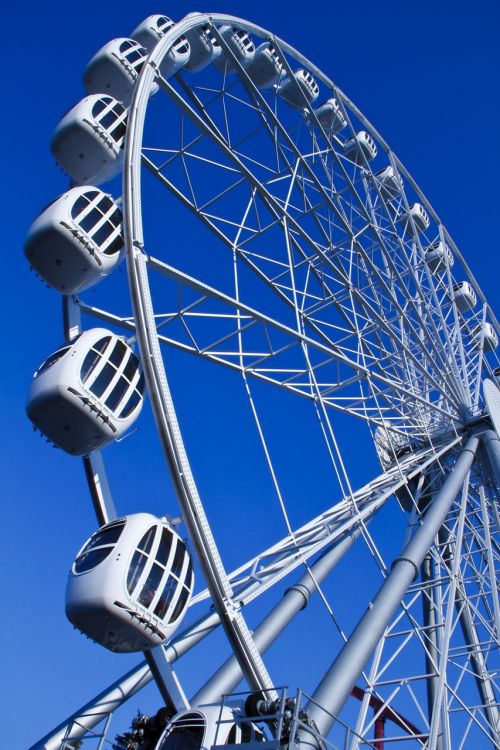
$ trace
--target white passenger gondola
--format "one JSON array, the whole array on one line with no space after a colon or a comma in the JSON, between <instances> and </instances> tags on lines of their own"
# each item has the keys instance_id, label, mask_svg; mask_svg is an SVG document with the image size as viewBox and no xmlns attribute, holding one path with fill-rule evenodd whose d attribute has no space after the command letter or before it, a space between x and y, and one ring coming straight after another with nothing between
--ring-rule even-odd
<instances>
[{"instance_id":1,"label":"white passenger gondola","mask_svg":"<svg viewBox=\"0 0 500 750\"><path fill-rule=\"evenodd\" d=\"M189 60L185 65L186 70L193 73L201 71L213 62L220 56L222 51L219 42L215 37L211 28L208 24L200 27L193 28L185 34L190 44L190 55Z\"/></svg>"},{"instance_id":2,"label":"white passenger gondola","mask_svg":"<svg viewBox=\"0 0 500 750\"><path fill-rule=\"evenodd\" d=\"M256 87L264 89L272 86L277 83L280 77L282 69L282 63L278 54L274 46L270 42L265 42L256 49L254 57L251 63L247 66L246 70L249 76Z\"/></svg>"},{"instance_id":3,"label":"white passenger gondola","mask_svg":"<svg viewBox=\"0 0 500 750\"><path fill-rule=\"evenodd\" d=\"M73 181L79 184L99 184L112 178L122 169L123 149L127 118L127 111L123 104L109 95L95 94L87 97L70 109L57 126L51 144L51 150L57 162Z\"/></svg>"},{"instance_id":4,"label":"white passenger gondola","mask_svg":"<svg viewBox=\"0 0 500 750\"><path fill-rule=\"evenodd\" d=\"M130 103L134 87L140 73L148 55L147 51L136 39L118 38L112 40L106 44L95 54L86 67L83 78L85 88L89 94L108 93L126 105ZM158 89L157 83L152 86L151 93L155 93Z\"/></svg>"},{"instance_id":5,"label":"white passenger gondola","mask_svg":"<svg viewBox=\"0 0 500 750\"><path fill-rule=\"evenodd\" d=\"M94 533L79 552L70 572L66 594L66 614L75 627L94 640L114 652L131 652L145 650L161 644L172 635L180 623L191 598L194 580L191 558L183 540L168 522L146 513L138 513L121 518L107 524Z\"/></svg>"},{"instance_id":6,"label":"white passenger gondola","mask_svg":"<svg viewBox=\"0 0 500 750\"><path fill-rule=\"evenodd\" d=\"M286 75L280 82L276 90L277 94L287 102L290 107L297 109L301 109L305 108L307 104L312 104L317 98L319 94L319 86L311 73L303 69L299 69L293 73L291 78Z\"/></svg>"},{"instance_id":7,"label":"white passenger gondola","mask_svg":"<svg viewBox=\"0 0 500 750\"><path fill-rule=\"evenodd\" d=\"M153 49L160 39L164 37L175 25L174 21L168 17L163 15L156 14L148 17L135 28L130 37L137 41L149 52ZM160 67L160 71L163 77L167 79L172 76L190 60L190 44L186 36L180 36L175 41L163 59Z\"/></svg>"},{"instance_id":8,"label":"white passenger gondola","mask_svg":"<svg viewBox=\"0 0 500 750\"><path fill-rule=\"evenodd\" d=\"M360 166L364 165L365 160L368 162L375 158L377 154L377 147L372 137L365 131L359 131L355 136L348 140L344 145L344 155L351 161Z\"/></svg>"},{"instance_id":9,"label":"white passenger gondola","mask_svg":"<svg viewBox=\"0 0 500 750\"><path fill-rule=\"evenodd\" d=\"M408 233L412 237L427 230L430 225L430 219L424 207L419 203L414 203L409 209L409 211L405 211L399 218L404 227L404 231Z\"/></svg>"},{"instance_id":10,"label":"white passenger gondola","mask_svg":"<svg viewBox=\"0 0 500 750\"><path fill-rule=\"evenodd\" d=\"M257 742L261 743L263 739L262 731L250 721L246 720L242 709L237 706L231 706L227 704L221 706L216 704L202 705L193 710L188 710L180 712L174 716L165 729L153 750L206 750L227 745L237 745Z\"/></svg>"},{"instance_id":11,"label":"white passenger gondola","mask_svg":"<svg viewBox=\"0 0 500 750\"><path fill-rule=\"evenodd\" d=\"M375 177L382 197L387 202L402 193L402 182L400 176L391 164L382 170L375 173Z\"/></svg>"},{"instance_id":12,"label":"white passenger gondola","mask_svg":"<svg viewBox=\"0 0 500 750\"><path fill-rule=\"evenodd\" d=\"M473 309L477 303L477 298L476 293L471 284L467 281L462 281L454 284L453 287L453 300L460 311L464 312Z\"/></svg>"},{"instance_id":13,"label":"white passenger gondola","mask_svg":"<svg viewBox=\"0 0 500 750\"><path fill-rule=\"evenodd\" d=\"M224 25L219 29L219 33L229 48L240 64L244 67L248 66L253 60L255 53L255 47L254 43L246 31L240 28L228 25ZM231 58L222 47L220 56L214 62L215 66L222 72L230 73L235 71L235 66Z\"/></svg>"},{"instance_id":14,"label":"white passenger gondola","mask_svg":"<svg viewBox=\"0 0 500 750\"><path fill-rule=\"evenodd\" d=\"M480 348L481 344L484 352L490 352L495 350L498 345L498 337L496 331L491 323L487 322L480 323L472 330L472 339L476 348Z\"/></svg>"},{"instance_id":15,"label":"white passenger gondola","mask_svg":"<svg viewBox=\"0 0 500 750\"><path fill-rule=\"evenodd\" d=\"M24 250L27 259L38 274L52 287L63 294L74 295L94 285L114 270L123 257L122 215L119 208L109 195L92 186L83 186L71 189L49 205L36 219L29 230Z\"/></svg>"},{"instance_id":16,"label":"white passenger gondola","mask_svg":"<svg viewBox=\"0 0 500 750\"><path fill-rule=\"evenodd\" d=\"M141 372L138 358L122 338L105 329L96 328L84 332L48 357L35 374L28 397L27 413L34 425L55 445L74 455L86 455L105 446L121 436L131 427L141 411L144 391L144 378Z\"/></svg>"},{"instance_id":17,"label":"white passenger gondola","mask_svg":"<svg viewBox=\"0 0 500 750\"><path fill-rule=\"evenodd\" d=\"M447 244L440 240L439 240L428 247L425 252L425 259L428 266L432 272L443 271L448 267L452 268L454 261L453 255Z\"/></svg>"},{"instance_id":18,"label":"white passenger gondola","mask_svg":"<svg viewBox=\"0 0 500 750\"><path fill-rule=\"evenodd\" d=\"M315 110L315 114L318 120L326 132L331 135L338 133L346 126L347 122L343 112L339 104L335 98L330 98Z\"/></svg>"},{"instance_id":19,"label":"white passenger gondola","mask_svg":"<svg viewBox=\"0 0 500 750\"><path fill-rule=\"evenodd\" d=\"M500 388L500 366L493 369L493 377L498 387Z\"/></svg>"}]
</instances>

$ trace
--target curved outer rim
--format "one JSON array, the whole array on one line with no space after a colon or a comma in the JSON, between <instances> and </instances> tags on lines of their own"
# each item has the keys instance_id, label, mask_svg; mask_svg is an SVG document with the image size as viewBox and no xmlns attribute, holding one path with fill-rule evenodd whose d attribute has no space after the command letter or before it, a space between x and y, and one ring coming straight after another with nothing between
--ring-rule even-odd
<instances>
[{"instance_id":1,"label":"curved outer rim","mask_svg":"<svg viewBox=\"0 0 500 750\"><path fill-rule=\"evenodd\" d=\"M138 79L130 107L125 145L123 199L124 233L129 283L136 326L137 337L157 428L166 455L185 522L205 575L214 604L239 663L252 689L271 689L272 683L239 609L232 597L232 590L202 505L184 446L166 376L155 326L154 315L147 275L147 259L143 249L141 201L141 146L148 101L159 64L176 39L193 28L206 23L233 24L261 37L276 41L282 49L307 68L342 100L374 135L429 211L436 223L443 228L445 237L458 257L499 333L500 327L476 281L458 249L420 189L378 132L347 97L319 69L287 43L259 26L234 16L214 13L191 14L176 24L154 47Z\"/></svg>"},{"instance_id":2,"label":"curved outer rim","mask_svg":"<svg viewBox=\"0 0 500 750\"><path fill-rule=\"evenodd\" d=\"M158 433L168 462L185 523L205 576L210 594L234 653L251 688L255 690L271 690L273 685L237 603L233 599L233 593L202 504L183 443L165 371L156 330L152 302L147 278L146 257L142 250L143 244L140 191L141 181L141 145L147 104L158 65L169 48L180 35L210 19L207 14L200 14L177 24L160 41L152 51L138 79L130 108L125 147L123 197L124 234L129 282L138 342Z\"/></svg>"}]
</instances>

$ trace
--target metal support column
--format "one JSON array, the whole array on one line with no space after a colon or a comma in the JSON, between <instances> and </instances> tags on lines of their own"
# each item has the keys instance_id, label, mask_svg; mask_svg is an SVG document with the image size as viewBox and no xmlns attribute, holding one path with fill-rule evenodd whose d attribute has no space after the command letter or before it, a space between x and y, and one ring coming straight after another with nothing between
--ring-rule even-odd
<instances>
[{"instance_id":1,"label":"metal support column","mask_svg":"<svg viewBox=\"0 0 500 750\"><path fill-rule=\"evenodd\" d=\"M500 438L495 431L489 430L481 434L481 439L487 455L492 471L497 491L500 491Z\"/></svg>"},{"instance_id":2,"label":"metal support column","mask_svg":"<svg viewBox=\"0 0 500 750\"><path fill-rule=\"evenodd\" d=\"M472 436L460 453L450 474L427 511L420 526L399 557L395 559L390 572L370 606L341 650L315 692L307 709L309 716L322 735L326 735L335 721L335 717L341 710L372 652L384 632L408 587L414 579L423 561L446 517L472 465L478 446L478 438ZM305 730L300 731L305 744L315 743L312 735Z\"/></svg>"},{"instance_id":3,"label":"metal support column","mask_svg":"<svg viewBox=\"0 0 500 750\"><path fill-rule=\"evenodd\" d=\"M428 714L429 724L431 724L439 682L437 671L439 660L437 629L439 625L435 599L435 592L432 583L434 576L434 568L432 556L429 552L425 557L421 567L421 574L422 582L428 584L422 593L423 618L425 630L425 660L427 679L426 679ZM442 732L437 736L436 750L443 750Z\"/></svg>"}]
</instances>

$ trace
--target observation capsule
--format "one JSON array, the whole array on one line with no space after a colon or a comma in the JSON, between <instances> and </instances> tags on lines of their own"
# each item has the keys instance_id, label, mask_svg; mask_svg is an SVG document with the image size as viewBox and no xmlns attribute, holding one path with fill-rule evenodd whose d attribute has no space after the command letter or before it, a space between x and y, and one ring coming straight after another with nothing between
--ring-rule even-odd
<instances>
[{"instance_id":1,"label":"observation capsule","mask_svg":"<svg viewBox=\"0 0 500 750\"><path fill-rule=\"evenodd\" d=\"M347 122L343 112L339 104L335 98L330 98L315 110L316 117L326 132L330 134L335 134L341 131L346 126Z\"/></svg>"},{"instance_id":2,"label":"observation capsule","mask_svg":"<svg viewBox=\"0 0 500 750\"><path fill-rule=\"evenodd\" d=\"M264 42L256 49L254 57L251 63L247 66L246 71L256 87L264 89L272 86L277 83L280 77L282 69L282 63L274 46L268 42Z\"/></svg>"},{"instance_id":3,"label":"observation capsule","mask_svg":"<svg viewBox=\"0 0 500 750\"><path fill-rule=\"evenodd\" d=\"M142 407L144 391L144 378L140 370L139 360L130 347L119 336L105 329L95 328L84 332L66 344L46 359L36 372L29 393L27 407L28 417L45 436L58 447L73 455L86 455L105 446L125 433L138 417Z\"/></svg>"},{"instance_id":4,"label":"observation capsule","mask_svg":"<svg viewBox=\"0 0 500 750\"><path fill-rule=\"evenodd\" d=\"M382 197L386 202L394 198L402 192L402 182L400 176L391 164L382 170L375 173L375 178L378 184Z\"/></svg>"},{"instance_id":5,"label":"observation capsule","mask_svg":"<svg viewBox=\"0 0 500 750\"><path fill-rule=\"evenodd\" d=\"M127 118L127 111L122 103L110 96L95 94L85 98L67 112L57 126L51 144L51 150L57 162L73 181L79 184L100 184L112 178L122 169L123 149Z\"/></svg>"},{"instance_id":6,"label":"observation capsule","mask_svg":"<svg viewBox=\"0 0 500 750\"><path fill-rule=\"evenodd\" d=\"M497 386L500 387L500 366L499 366L493 369L493 377L496 382Z\"/></svg>"},{"instance_id":7,"label":"observation capsule","mask_svg":"<svg viewBox=\"0 0 500 750\"><path fill-rule=\"evenodd\" d=\"M423 206L419 203L415 203L410 207L409 211L404 212L398 219L403 223L404 229L411 237L415 236L415 232L418 234L427 230L430 224L429 216ZM413 225L409 218L413 219Z\"/></svg>"},{"instance_id":8,"label":"observation capsule","mask_svg":"<svg viewBox=\"0 0 500 750\"><path fill-rule=\"evenodd\" d=\"M454 258L452 253L447 244L439 240L428 247L425 252L425 259L427 264L432 272L436 272L437 270L444 271L447 265L451 268L454 263Z\"/></svg>"},{"instance_id":9,"label":"observation capsule","mask_svg":"<svg viewBox=\"0 0 500 750\"><path fill-rule=\"evenodd\" d=\"M131 652L149 649L166 641L174 632L180 623L191 598L194 581L191 558L183 540L167 521L146 513L138 513L121 518L107 524L94 533L79 552L70 572L66 592L66 613L69 620L82 632L97 642L114 652Z\"/></svg>"},{"instance_id":10,"label":"observation capsule","mask_svg":"<svg viewBox=\"0 0 500 750\"><path fill-rule=\"evenodd\" d=\"M231 51L242 66L246 67L252 62L255 52L255 47L254 43L246 31L240 28L228 25L224 25L219 30L219 32ZM224 49L221 49L221 54L213 61L218 70L228 73L235 72L235 67L231 59L226 53Z\"/></svg>"},{"instance_id":11,"label":"observation capsule","mask_svg":"<svg viewBox=\"0 0 500 750\"><path fill-rule=\"evenodd\" d=\"M458 309L463 312L473 309L477 303L477 299L476 292L468 281L463 281L454 283L452 297Z\"/></svg>"},{"instance_id":12,"label":"observation capsule","mask_svg":"<svg viewBox=\"0 0 500 750\"><path fill-rule=\"evenodd\" d=\"M122 214L119 208L110 196L92 186L81 186L70 190L55 200L39 214L29 230L24 250L27 259L38 274L52 287L63 294L74 295L97 283L113 271L123 258Z\"/></svg>"},{"instance_id":13,"label":"observation capsule","mask_svg":"<svg viewBox=\"0 0 500 750\"><path fill-rule=\"evenodd\" d=\"M168 724L153 750L177 750L182 747L191 750L209 750L213 747L246 743L262 742L264 738L262 732L258 727L247 720L241 709L227 705L208 704L200 706L193 710L182 711L175 715Z\"/></svg>"},{"instance_id":14,"label":"observation capsule","mask_svg":"<svg viewBox=\"0 0 500 750\"><path fill-rule=\"evenodd\" d=\"M168 17L163 15L156 14L148 17L135 28L130 37L139 43L149 52L155 47L159 40L165 36L175 25L174 21ZM190 60L190 44L185 36L179 36L164 57L160 67L160 71L163 77L167 79L172 76Z\"/></svg>"},{"instance_id":15,"label":"observation capsule","mask_svg":"<svg viewBox=\"0 0 500 750\"><path fill-rule=\"evenodd\" d=\"M484 352L490 352L495 350L498 345L498 337L496 331L491 323L487 322L479 323L473 330L471 335L476 348L480 348L482 342Z\"/></svg>"},{"instance_id":16,"label":"observation capsule","mask_svg":"<svg viewBox=\"0 0 500 750\"><path fill-rule=\"evenodd\" d=\"M87 65L83 78L84 86L89 94L108 93L126 105L130 103L134 87L139 75L148 56L147 50L133 39L118 38L112 40L103 46L94 56ZM152 95L158 90L158 85L154 84L151 90Z\"/></svg>"},{"instance_id":17,"label":"observation capsule","mask_svg":"<svg viewBox=\"0 0 500 750\"><path fill-rule=\"evenodd\" d=\"M365 161L370 161L377 156L377 148L375 143L371 136L365 131L359 131L355 136L347 141L344 145L344 155L351 161L360 166L364 165Z\"/></svg>"},{"instance_id":18,"label":"observation capsule","mask_svg":"<svg viewBox=\"0 0 500 750\"><path fill-rule=\"evenodd\" d=\"M221 55L222 49L211 28L209 24L191 29L191 30L185 34L190 46L191 51L189 60L185 65L186 70L194 73L202 70L213 62Z\"/></svg>"},{"instance_id":19,"label":"observation capsule","mask_svg":"<svg viewBox=\"0 0 500 750\"><path fill-rule=\"evenodd\" d=\"M312 104L317 98L319 94L319 87L315 79L311 73L303 69L299 69L293 73L292 77L285 76L279 84L276 90L277 94L286 101L288 105L295 109L301 109L305 108L306 104Z\"/></svg>"}]
</instances>

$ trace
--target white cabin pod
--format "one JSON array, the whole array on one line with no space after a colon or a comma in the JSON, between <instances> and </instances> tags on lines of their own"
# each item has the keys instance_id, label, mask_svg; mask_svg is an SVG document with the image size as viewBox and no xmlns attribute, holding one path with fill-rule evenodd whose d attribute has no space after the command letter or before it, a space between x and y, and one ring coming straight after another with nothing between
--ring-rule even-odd
<instances>
[{"instance_id":1,"label":"white cabin pod","mask_svg":"<svg viewBox=\"0 0 500 750\"><path fill-rule=\"evenodd\" d=\"M171 719L153 750L212 750L213 747L260 742L264 739L262 730L246 719L241 708L227 704L223 705L213 704L199 706L194 710L188 710L180 712Z\"/></svg>"},{"instance_id":2,"label":"white cabin pod","mask_svg":"<svg viewBox=\"0 0 500 750\"><path fill-rule=\"evenodd\" d=\"M317 98L319 94L319 87L316 81L310 72L303 69L299 69L293 73L292 77L285 76L279 84L276 90L277 94L287 102L290 107L297 109L302 109L306 107L306 104L312 104Z\"/></svg>"},{"instance_id":3,"label":"white cabin pod","mask_svg":"<svg viewBox=\"0 0 500 750\"><path fill-rule=\"evenodd\" d=\"M112 40L106 44L95 54L86 67L83 78L84 86L89 94L108 93L126 105L130 103L134 87L140 72L148 56L148 51L134 39L118 38ZM154 93L159 89L155 83L150 93Z\"/></svg>"},{"instance_id":4,"label":"white cabin pod","mask_svg":"<svg viewBox=\"0 0 500 750\"><path fill-rule=\"evenodd\" d=\"M66 592L66 613L69 620L84 634L114 652L131 652L145 650L160 644L170 638L180 623L191 598L194 581L191 558L183 540L167 521L146 513L140 513L127 516L107 524L94 533L79 552L70 572Z\"/></svg>"},{"instance_id":5,"label":"white cabin pod","mask_svg":"<svg viewBox=\"0 0 500 750\"><path fill-rule=\"evenodd\" d=\"M135 28L130 37L139 43L149 52L155 47L159 40L165 36L175 25L175 21L164 15L155 14L148 17ZM163 77L167 79L173 75L188 62L190 55L190 44L185 36L180 36L174 43L164 57L160 67L160 71Z\"/></svg>"},{"instance_id":6,"label":"white cabin pod","mask_svg":"<svg viewBox=\"0 0 500 750\"><path fill-rule=\"evenodd\" d=\"M408 233L412 237L427 230L430 224L429 216L423 206L419 203L414 203L410 208L399 217L399 221L401 221L404 227L404 231Z\"/></svg>"},{"instance_id":7,"label":"white cabin pod","mask_svg":"<svg viewBox=\"0 0 500 750\"><path fill-rule=\"evenodd\" d=\"M493 377L496 382L497 386L500 387L500 366L493 369Z\"/></svg>"},{"instance_id":8,"label":"white cabin pod","mask_svg":"<svg viewBox=\"0 0 500 750\"><path fill-rule=\"evenodd\" d=\"M343 112L339 104L335 98L330 98L315 110L315 114L321 125L328 134L335 134L341 131L346 126L347 122Z\"/></svg>"},{"instance_id":9,"label":"white cabin pod","mask_svg":"<svg viewBox=\"0 0 500 750\"><path fill-rule=\"evenodd\" d=\"M268 42L264 42L256 49L254 57L251 63L247 66L246 71L256 87L264 89L272 86L277 83L280 77L282 69L282 63L274 46Z\"/></svg>"},{"instance_id":10,"label":"white cabin pod","mask_svg":"<svg viewBox=\"0 0 500 750\"><path fill-rule=\"evenodd\" d=\"M228 25L224 25L218 31L238 61L245 67L251 63L254 57L255 51L255 45L247 32L242 29ZM219 71L228 73L236 71L232 60L226 53L222 47L220 56L213 62Z\"/></svg>"},{"instance_id":11,"label":"white cabin pod","mask_svg":"<svg viewBox=\"0 0 500 750\"><path fill-rule=\"evenodd\" d=\"M382 197L384 201L388 201L394 198L402 192L402 182L399 175L392 165L390 165L374 174Z\"/></svg>"},{"instance_id":12,"label":"white cabin pod","mask_svg":"<svg viewBox=\"0 0 500 750\"><path fill-rule=\"evenodd\" d=\"M193 73L201 71L217 59L221 54L222 50L220 44L214 35L212 30L209 25L205 25L191 29L185 34L190 46L190 56L184 67L188 71Z\"/></svg>"},{"instance_id":13,"label":"white cabin pod","mask_svg":"<svg viewBox=\"0 0 500 750\"><path fill-rule=\"evenodd\" d=\"M29 230L24 250L27 259L38 274L52 287L63 294L74 295L95 284L113 271L123 258L122 214L119 208L110 196L92 186L83 186L71 189L53 202L38 216Z\"/></svg>"},{"instance_id":14,"label":"white cabin pod","mask_svg":"<svg viewBox=\"0 0 500 750\"><path fill-rule=\"evenodd\" d=\"M471 284L467 281L462 281L454 284L452 296L457 308L462 312L473 309L477 303L477 298L476 293Z\"/></svg>"},{"instance_id":15,"label":"white cabin pod","mask_svg":"<svg viewBox=\"0 0 500 750\"><path fill-rule=\"evenodd\" d=\"M439 240L428 247L425 252L425 260L429 268L432 272L443 271L448 267L452 267L454 263L454 258L452 253L447 244L440 240Z\"/></svg>"},{"instance_id":16,"label":"white cabin pod","mask_svg":"<svg viewBox=\"0 0 500 750\"><path fill-rule=\"evenodd\" d=\"M164 37L167 32L175 25L175 22L167 16L159 14L153 14L144 19L131 33L130 37L135 40L149 52L154 48L160 39Z\"/></svg>"},{"instance_id":17,"label":"white cabin pod","mask_svg":"<svg viewBox=\"0 0 500 750\"><path fill-rule=\"evenodd\" d=\"M54 444L72 455L86 455L105 446L125 433L132 425L141 411L144 392L144 377L141 372L138 358L121 337L103 328L95 328L84 332L48 357L36 372L28 396L27 413L34 425Z\"/></svg>"},{"instance_id":18,"label":"white cabin pod","mask_svg":"<svg viewBox=\"0 0 500 750\"><path fill-rule=\"evenodd\" d=\"M484 353L485 352L494 351L498 345L498 337L496 331L491 323L485 322L477 325L472 332L472 336L475 347L479 349L482 343Z\"/></svg>"},{"instance_id":19,"label":"white cabin pod","mask_svg":"<svg viewBox=\"0 0 500 750\"><path fill-rule=\"evenodd\" d=\"M376 157L377 153L377 147L372 137L365 131L359 131L355 136L347 141L344 145L344 155L351 161L360 166Z\"/></svg>"},{"instance_id":20,"label":"white cabin pod","mask_svg":"<svg viewBox=\"0 0 500 750\"><path fill-rule=\"evenodd\" d=\"M111 96L96 94L87 97L74 106L62 119L57 126L51 144L51 150L57 162L73 181L79 184L100 184L110 179L120 172L122 164L124 139L126 130L127 111L123 105Z\"/></svg>"}]
</instances>

